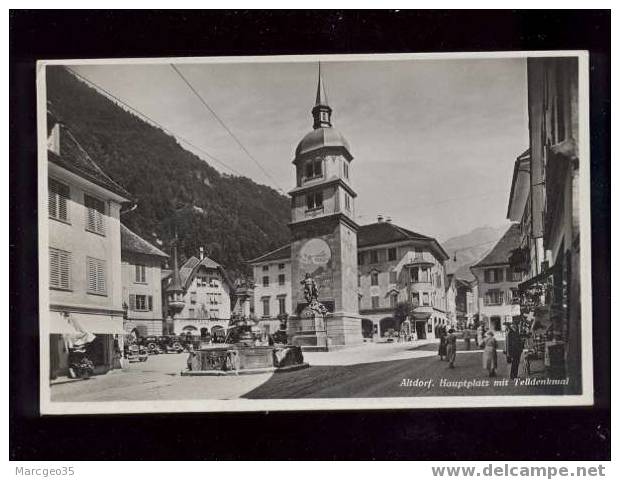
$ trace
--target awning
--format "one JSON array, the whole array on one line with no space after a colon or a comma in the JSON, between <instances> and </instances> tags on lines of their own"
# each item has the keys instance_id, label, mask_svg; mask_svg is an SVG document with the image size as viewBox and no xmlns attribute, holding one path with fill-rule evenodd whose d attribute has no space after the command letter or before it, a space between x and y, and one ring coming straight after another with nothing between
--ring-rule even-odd
<instances>
[{"instance_id":1,"label":"awning","mask_svg":"<svg viewBox=\"0 0 620 480\"><path fill-rule=\"evenodd\" d=\"M64 315L60 312L50 312L49 323L49 334L68 334L73 335L79 333L74 327L72 323L70 322L69 317Z\"/></svg>"},{"instance_id":2,"label":"awning","mask_svg":"<svg viewBox=\"0 0 620 480\"><path fill-rule=\"evenodd\" d=\"M96 334L117 334L121 335L125 334L123 327L123 319L119 317L117 318L111 316L105 315L79 314L72 313L72 319L76 321L86 331Z\"/></svg>"}]
</instances>

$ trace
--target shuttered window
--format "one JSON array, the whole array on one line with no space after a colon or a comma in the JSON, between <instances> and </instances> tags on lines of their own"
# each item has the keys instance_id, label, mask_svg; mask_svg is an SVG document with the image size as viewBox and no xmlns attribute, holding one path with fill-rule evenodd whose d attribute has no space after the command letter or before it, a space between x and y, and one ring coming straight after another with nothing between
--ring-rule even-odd
<instances>
[{"instance_id":1,"label":"shuttered window","mask_svg":"<svg viewBox=\"0 0 620 480\"><path fill-rule=\"evenodd\" d=\"M87 257L87 292L100 295L107 295L106 282L105 261L97 259L91 257Z\"/></svg>"},{"instance_id":2,"label":"shuttered window","mask_svg":"<svg viewBox=\"0 0 620 480\"><path fill-rule=\"evenodd\" d=\"M68 186L50 178L48 181L48 205L49 217L64 221L69 221L68 210L68 201L70 197L70 190Z\"/></svg>"},{"instance_id":3,"label":"shuttered window","mask_svg":"<svg viewBox=\"0 0 620 480\"><path fill-rule=\"evenodd\" d=\"M153 297L149 295L137 295L131 294L129 297L129 306L130 310L135 311L152 311L153 307Z\"/></svg>"},{"instance_id":4,"label":"shuttered window","mask_svg":"<svg viewBox=\"0 0 620 480\"><path fill-rule=\"evenodd\" d=\"M146 266L144 265L135 265L135 282L138 283L146 283Z\"/></svg>"},{"instance_id":5,"label":"shuttered window","mask_svg":"<svg viewBox=\"0 0 620 480\"><path fill-rule=\"evenodd\" d=\"M69 252L53 248L50 248L49 252L50 258L50 288L63 289L71 289L71 253Z\"/></svg>"},{"instance_id":6,"label":"shuttered window","mask_svg":"<svg viewBox=\"0 0 620 480\"><path fill-rule=\"evenodd\" d=\"M105 235L105 203L98 199L85 195L85 205L87 210L86 227L87 230L103 235Z\"/></svg>"}]
</instances>

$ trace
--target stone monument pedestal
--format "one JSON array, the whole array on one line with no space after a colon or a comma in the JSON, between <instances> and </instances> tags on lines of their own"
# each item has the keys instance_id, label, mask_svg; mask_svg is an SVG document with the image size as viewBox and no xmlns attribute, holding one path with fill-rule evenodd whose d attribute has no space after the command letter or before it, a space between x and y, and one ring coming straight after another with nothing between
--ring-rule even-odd
<instances>
[{"instance_id":1,"label":"stone monument pedestal","mask_svg":"<svg viewBox=\"0 0 620 480\"><path fill-rule=\"evenodd\" d=\"M290 344L301 347L302 351L328 351L329 345L325 322L325 315L310 307L306 307L302 311L299 316L293 316L288 318L287 325L287 334Z\"/></svg>"},{"instance_id":2,"label":"stone monument pedestal","mask_svg":"<svg viewBox=\"0 0 620 480\"><path fill-rule=\"evenodd\" d=\"M328 314L325 322L326 326L326 332L330 346L343 348L342 347L358 345L363 343L361 323L361 317L353 313L341 312L335 312L332 314Z\"/></svg>"}]
</instances>

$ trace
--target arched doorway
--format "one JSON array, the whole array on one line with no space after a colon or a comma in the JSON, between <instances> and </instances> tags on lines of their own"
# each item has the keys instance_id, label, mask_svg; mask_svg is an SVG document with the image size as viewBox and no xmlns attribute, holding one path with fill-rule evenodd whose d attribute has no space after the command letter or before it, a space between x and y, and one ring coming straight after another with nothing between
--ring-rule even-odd
<instances>
[{"instance_id":1,"label":"arched doorway","mask_svg":"<svg viewBox=\"0 0 620 480\"><path fill-rule=\"evenodd\" d=\"M381 319L379 323L380 329L380 336L383 337L386 335L389 330L393 330L394 332L398 332L398 320L393 317L386 317Z\"/></svg>"},{"instance_id":2,"label":"arched doorway","mask_svg":"<svg viewBox=\"0 0 620 480\"><path fill-rule=\"evenodd\" d=\"M361 323L362 333L363 338L371 338L373 337L374 327L372 320L368 319L362 319Z\"/></svg>"},{"instance_id":3,"label":"arched doorway","mask_svg":"<svg viewBox=\"0 0 620 480\"><path fill-rule=\"evenodd\" d=\"M217 325L212 327L211 331L212 341L215 343L221 343L225 342L226 337L226 333L225 328L219 325Z\"/></svg>"}]
</instances>

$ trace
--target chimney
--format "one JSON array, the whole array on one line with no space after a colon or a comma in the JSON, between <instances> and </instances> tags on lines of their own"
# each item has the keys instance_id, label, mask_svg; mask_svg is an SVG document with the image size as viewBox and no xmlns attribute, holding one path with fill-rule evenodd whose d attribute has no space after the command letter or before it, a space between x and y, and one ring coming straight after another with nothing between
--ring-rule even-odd
<instances>
[{"instance_id":1,"label":"chimney","mask_svg":"<svg viewBox=\"0 0 620 480\"><path fill-rule=\"evenodd\" d=\"M384 219L383 215L379 214L377 217L377 221L378 223L382 223L384 220Z\"/></svg>"},{"instance_id":2,"label":"chimney","mask_svg":"<svg viewBox=\"0 0 620 480\"><path fill-rule=\"evenodd\" d=\"M201 262L204 258L204 248L205 247L201 246L199 248L199 255Z\"/></svg>"}]
</instances>

